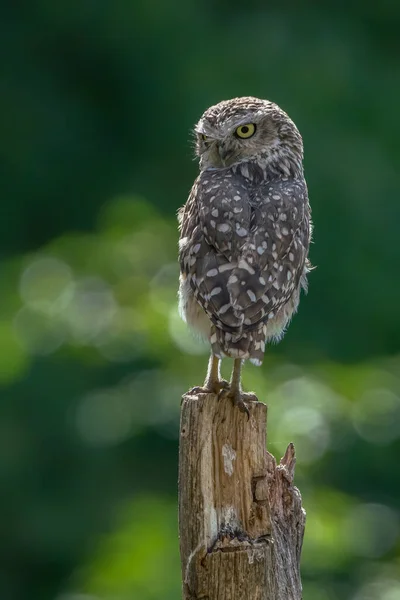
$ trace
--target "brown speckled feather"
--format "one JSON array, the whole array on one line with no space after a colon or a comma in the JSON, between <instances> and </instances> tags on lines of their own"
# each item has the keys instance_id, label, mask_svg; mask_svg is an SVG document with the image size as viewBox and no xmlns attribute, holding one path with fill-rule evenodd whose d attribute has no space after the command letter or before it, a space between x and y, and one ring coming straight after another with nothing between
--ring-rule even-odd
<instances>
[{"instance_id":1,"label":"brown speckled feather","mask_svg":"<svg viewBox=\"0 0 400 600\"><path fill-rule=\"evenodd\" d=\"M189 239L180 254L181 269L188 275L195 296L216 327L218 341L224 353L229 354L229 344L232 340L220 334L220 330L232 334L234 338L243 338L242 346L249 352L246 334L260 329L268 319L272 319L279 310L290 298L297 287L304 270L309 242L309 216L306 185L303 179L269 182L251 186L240 173L216 172L203 172L196 182L185 209L187 216L184 220L181 236Z\"/></svg>"}]
</instances>

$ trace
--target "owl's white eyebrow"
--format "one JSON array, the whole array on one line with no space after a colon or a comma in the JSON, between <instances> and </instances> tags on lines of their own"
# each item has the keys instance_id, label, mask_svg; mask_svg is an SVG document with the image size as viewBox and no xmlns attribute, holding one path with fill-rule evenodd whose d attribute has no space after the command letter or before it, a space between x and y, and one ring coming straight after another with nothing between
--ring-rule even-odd
<instances>
[{"instance_id":1,"label":"owl's white eyebrow","mask_svg":"<svg viewBox=\"0 0 400 600\"><path fill-rule=\"evenodd\" d=\"M212 139L216 139L214 138L208 134L203 130L195 130L195 133L198 135L204 135L209 138Z\"/></svg>"},{"instance_id":2,"label":"owl's white eyebrow","mask_svg":"<svg viewBox=\"0 0 400 600\"><path fill-rule=\"evenodd\" d=\"M239 121L236 121L234 125L232 127L232 131L234 131L239 127L243 125L253 124L257 127L258 123L256 119L251 120L251 118L247 117Z\"/></svg>"}]
</instances>

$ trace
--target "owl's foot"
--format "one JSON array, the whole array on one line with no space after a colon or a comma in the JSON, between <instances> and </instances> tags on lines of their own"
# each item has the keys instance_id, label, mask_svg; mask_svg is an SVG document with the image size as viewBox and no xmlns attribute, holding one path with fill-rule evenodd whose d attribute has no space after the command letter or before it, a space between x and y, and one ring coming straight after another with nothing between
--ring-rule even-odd
<instances>
[{"instance_id":1,"label":"owl's foot","mask_svg":"<svg viewBox=\"0 0 400 600\"><path fill-rule=\"evenodd\" d=\"M221 378L220 371L220 359L214 355L211 354L208 366L207 375L203 386L197 386L191 389L188 393L194 394L198 394L202 393L219 395L222 390L229 388L229 383L225 380Z\"/></svg>"},{"instance_id":2,"label":"owl's foot","mask_svg":"<svg viewBox=\"0 0 400 600\"><path fill-rule=\"evenodd\" d=\"M248 418L250 417L250 413L246 403L257 401L257 397L252 393L246 393L242 391L241 382L241 377L242 359L235 359L229 388L227 388L220 393L220 399L228 398L232 401L233 405L238 407L240 411L246 413Z\"/></svg>"},{"instance_id":3,"label":"owl's foot","mask_svg":"<svg viewBox=\"0 0 400 600\"><path fill-rule=\"evenodd\" d=\"M190 389L188 393L191 394L213 394L218 395L224 390L229 388L229 382L225 380L221 379L222 380L210 381L206 381L203 386L197 386Z\"/></svg>"},{"instance_id":4,"label":"owl's foot","mask_svg":"<svg viewBox=\"0 0 400 600\"><path fill-rule=\"evenodd\" d=\"M244 392L239 389L233 389L229 388L222 391L219 396L219 399L228 398L232 401L233 405L238 407L241 412L246 413L248 418L250 417L249 407L248 409L247 403L252 402L257 402L258 400L255 394L249 393Z\"/></svg>"}]
</instances>

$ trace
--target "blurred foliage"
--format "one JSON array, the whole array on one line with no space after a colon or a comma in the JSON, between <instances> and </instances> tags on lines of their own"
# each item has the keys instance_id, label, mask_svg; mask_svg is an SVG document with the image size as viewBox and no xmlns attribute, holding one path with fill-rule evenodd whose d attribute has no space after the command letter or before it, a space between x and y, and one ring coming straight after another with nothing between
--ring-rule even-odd
<instances>
[{"instance_id":1,"label":"blurred foliage","mask_svg":"<svg viewBox=\"0 0 400 600\"><path fill-rule=\"evenodd\" d=\"M0 419L1 547L0 598L7 600L175 600L180 594L176 496L179 399L184 390L203 381L208 349L190 336L177 316L176 209L184 202L196 172L188 130L207 106L224 98L251 94L276 100L296 120L305 140L307 177L315 224L315 242L310 256L317 269L310 275L310 290L281 345L269 348L263 368L247 367L243 382L269 404L269 449L279 456L292 439L298 451L297 479L308 515L302 567L305 600L398 600L400 596L400 480L397 455L400 449L400 295L398 227L400 216L398 197L400 60L399 51L400 6L396 2L363 3L359 0L293 3L271 7L258 0L152 2L40 0L3 5L0 26L2 51L0 109L2 124L0 171L2 183L0 333Z\"/></svg>"}]
</instances>

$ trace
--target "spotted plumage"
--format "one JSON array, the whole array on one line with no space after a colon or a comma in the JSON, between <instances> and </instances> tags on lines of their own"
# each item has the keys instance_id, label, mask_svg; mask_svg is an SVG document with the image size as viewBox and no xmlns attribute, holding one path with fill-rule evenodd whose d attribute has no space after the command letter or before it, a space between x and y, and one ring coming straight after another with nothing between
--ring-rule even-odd
<instances>
[{"instance_id":1,"label":"spotted plumage","mask_svg":"<svg viewBox=\"0 0 400 600\"><path fill-rule=\"evenodd\" d=\"M180 311L187 323L209 339L214 357L228 356L237 359L248 359L258 365L262 364L266 340L280 338L298 305L301 286L305 288L309 265L307 257L311 233L310 211L302 164L303 152L302 138L293 122L276 104L255 98L238 98L217 104L206 111L196 126L196 148L200 161L200 173L193 186L187 202L179 212L180 231L179 256L181 271L180 294ZM220 377L214 374L212 384Z\"/></svg>"}]
</instances>

